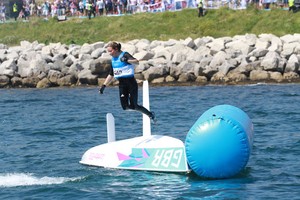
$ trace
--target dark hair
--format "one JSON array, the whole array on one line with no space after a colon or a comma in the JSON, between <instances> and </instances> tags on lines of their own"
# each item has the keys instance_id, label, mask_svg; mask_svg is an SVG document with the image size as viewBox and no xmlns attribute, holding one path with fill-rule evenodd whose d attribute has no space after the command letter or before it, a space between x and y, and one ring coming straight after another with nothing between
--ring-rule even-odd
<instances>
[{"instance_id":1,"label":"dark hair","mask_svg":"<svg viewBox=\"0 0 300 200\"><path fill-rule=\"evenodd\" d=\"M109 47L110 47L115 50L120 51L121 51L121 44L116 42L111 42L106 46Z\"/></svg>"}]
</instances>

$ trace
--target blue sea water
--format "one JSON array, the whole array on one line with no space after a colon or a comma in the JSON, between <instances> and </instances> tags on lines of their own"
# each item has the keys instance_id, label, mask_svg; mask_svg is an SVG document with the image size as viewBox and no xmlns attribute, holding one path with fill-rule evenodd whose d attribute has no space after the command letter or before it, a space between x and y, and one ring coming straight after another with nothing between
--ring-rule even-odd
<instances>
[{"instance_id":1,"label":"blue sea water","mask_svg":"<svg viewBox=\"0 0 300 200\"><path fill-rule=\"evenodd\" d=\"M0 199L181 199L300 199L300 84L270 85L259 84L240 86L197 86L175 87L150 87L151 109L155 111L159 122L152 127L152 134L166 135L178 138L184 141L187 133L191 127L203 112L214 106L222 104L229 104L240 108L246 112L252 120L254 125L254 137L253 150L246 168L238 175L229 179L211 180L198 177L194 174L183 174L119 170L90 167L79 164L81 157L86 150L92 147L106 142L106 113L110 112L114 114L116 123L117 140L140 136L142 132L142 120L140 113L123 111L119 103L117 87L108 87L103 95L99 95L96 87L78 88L21 89L0 89ZM139 102L142 103L141 92Z\"/></svg>"}]
</instances>

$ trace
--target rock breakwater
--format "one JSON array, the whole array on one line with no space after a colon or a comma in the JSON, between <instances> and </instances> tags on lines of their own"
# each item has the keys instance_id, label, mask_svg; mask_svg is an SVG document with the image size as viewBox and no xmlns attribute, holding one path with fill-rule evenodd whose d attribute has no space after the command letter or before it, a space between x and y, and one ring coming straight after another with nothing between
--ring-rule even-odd
<instances>
[{"instance_id":1,"label":"rock breakwater","mask_svg":"<svg viewBox=\"0 0 300 200\"><path fill-rule=\"evenodd\" d=\"M138 81L148 80L152 84L216 84L238 84L262 82L273 82L277 83L292 82L300 82L300 61L300 34L287 35L280 37L270 34L255 35L251 34L220 38L204 37L195 39L187 38L185 40L151 41L144 39L130 41L122 44L122 50L127 51L141 61L135 68L135 76ZM42 88L64 86L99 85L103 82L108 73L111 58L106 51L106 43L98 42L93 44L73 45L67 45L59 43L52 43L48 45L36 42L21 41L19 46L9 47L0 43L0 88L17 87L33 87Z\"/></svg>"}]
</instances>

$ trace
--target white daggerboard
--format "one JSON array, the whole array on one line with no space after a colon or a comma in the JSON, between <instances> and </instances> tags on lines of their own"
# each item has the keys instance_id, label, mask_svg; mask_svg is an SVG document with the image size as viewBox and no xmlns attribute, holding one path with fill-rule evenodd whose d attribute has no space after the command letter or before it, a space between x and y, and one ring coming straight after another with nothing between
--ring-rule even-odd
<instances>
[{"instance_id":1,"label":"white daggerboard","mask_svg":"<svg viewBox=\"0 0 300 200\"><path fill-rule=\"evenodd\" d=\"M151 129L149 116L143 115L143 136L117 141L115 139L115 129L114 118L112 114L108 112L107 119L108 143L103 144L93 147L85 152L80 162L82 164L101 167L110 168L136 170L158 171L169 172L190 172L187 162L184 143L180 140L172 137L159 135L151 135ZM148 81L143 83L143 104L148 110L150 106L149 99Z\"/></svg>"},{"instance_id":2,"label":"white daggerboard","mask_svg":"<svg viewBox=\"0 0 300 200\"><path fill-rule=\"evenodd\" d=\"M146 109L150 110L150 106L149 93L149 86L148 81L144 81L143 84L143 105ZM147 115L143 114L143 136L150 136L151 134L151 124L150 119Z\"/></svg>"}]
</instances>

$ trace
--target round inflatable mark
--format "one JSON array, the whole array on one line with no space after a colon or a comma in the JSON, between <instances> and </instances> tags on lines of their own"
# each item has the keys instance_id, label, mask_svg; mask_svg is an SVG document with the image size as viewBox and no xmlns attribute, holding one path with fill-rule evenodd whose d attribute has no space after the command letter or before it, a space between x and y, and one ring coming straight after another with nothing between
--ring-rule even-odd
<instances>
[{"instance_id":1,"label":"round inflatable mark","mask_svg":"<svg viewBox=\"0 0 300 200\"><path fill-rule=\"evenodd\" d=\"M185 144L187 159L188 163L191 168L197 175L208 178L227 178L237 174L245 167L249 159L253 141L253 125L251 120L245 112L238 108L230 105L220 105L212 108L203 113L189 131L186 137Z\"/></svg>"}]
</instances>

